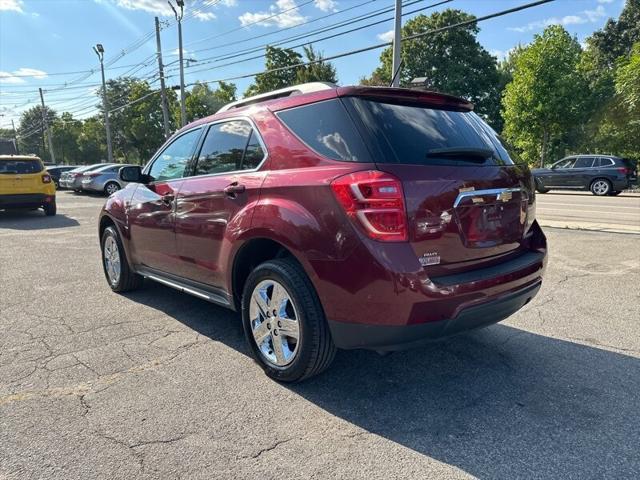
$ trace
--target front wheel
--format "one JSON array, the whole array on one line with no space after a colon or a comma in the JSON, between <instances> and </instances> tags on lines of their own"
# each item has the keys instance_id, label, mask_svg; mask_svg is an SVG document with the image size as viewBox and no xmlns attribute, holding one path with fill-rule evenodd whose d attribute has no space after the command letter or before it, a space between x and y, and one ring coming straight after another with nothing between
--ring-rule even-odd
<instances>
[{"instance_id":1,"label":"front wheel","mask_svg":"<svg viewBox=\"0 0 640 480\"><path fill-rule=\"evenodd\" d=\"M102 262L105 275L111 289L116 292L124 292L134 290L140 287L143 282L143 278L132 270L129 266L121 240L115 226L109 226L104 231L101 240Z\"/></svg>"},{"instance_id":2,"label":"front wheel","mask_svg":"<svg viewBox=\"0 0 640 480\"><path fill-rule=\"evenodd\" d=\"M285 258L266 262L258 266L250 275L245 285L242 298L242 317L244 332L254 357L268 376L276 380L286 382L297 382L321 373L331 364L336 352L319 299L311 282L302 268L294 259Z\"/></svg>"},{"instance_id":3,"label":"front wheel","mask_svg":"<svg viewBox=\"0 0 640 480\"><path fill-rule=\"evenodd\" d=\"M604 179L597 179L592 182L590 189L592 193L597 196L603 196L607 195L611 192L612 188L611 184L608 180Z\"/></svg>"}]
</instances>

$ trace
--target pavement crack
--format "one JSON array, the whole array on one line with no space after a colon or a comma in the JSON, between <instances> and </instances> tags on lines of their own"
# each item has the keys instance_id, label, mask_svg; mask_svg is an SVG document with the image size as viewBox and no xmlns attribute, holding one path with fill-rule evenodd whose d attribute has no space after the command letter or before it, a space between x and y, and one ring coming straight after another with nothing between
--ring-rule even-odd
<instances>
[{"instance_id":1,"label":"pavement crack","mask_svg":"<svg viewBox=\"0 0 640 480\"><path fill-rule=\"evenodd\" d=\"M282 445L291 441L295 439L295 437L293 437L286 439L277 441L273 444L265 448L261 449L257 452L256 453L251 455L250 457L254 459L258 458L263 454L267 452L271 451ZM242 457L245 458L250 458L248 457Z\"/></svg>"}]
</instances>

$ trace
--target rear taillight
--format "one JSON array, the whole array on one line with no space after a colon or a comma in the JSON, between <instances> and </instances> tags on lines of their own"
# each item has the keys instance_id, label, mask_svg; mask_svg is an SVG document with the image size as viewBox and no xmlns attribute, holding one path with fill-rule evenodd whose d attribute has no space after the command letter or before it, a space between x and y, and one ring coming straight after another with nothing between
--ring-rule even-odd
<instances>
[{"instance_id":1,"label":"rear taillight","mask_svg":"<svg viewBox=\"0 0 640 480\"><path fill-rule=\"evenodd\" d=\"M362 228L369 237L381 241L394 242L407 241L408 237L407 217L402 184L397 178L387 173L379 171L360 171L337 178L331 183L331 187L337 199L351 220Z\"/></svg>"},{"instance_id":2,"label":"rear taillight","mask_svg":"<svg viewBox=\"0 0 640 480\"><path fill-rule=\"evenodd\" d=\"M49 183L51 183L52 179L50 175L48 174L43 174L42 177L42 182L46 184Z\"/></svg>"},{"instance_id":3,"label":"rear taillight","mask_svg":"<svg viewBox=\"0 0 640 480\"><path fill-rule=\"evenodd\" d=\"M83 175L85 176L83 177L96 177L100 175L100 173L88 173Z\"/></svg>"},{"instance_id":4,"label":"rear taillight","mask_svg":"<svg viewBox=\"0 0 640 480\"><path fill-rule=\"evenodd\" d=\"M618 172L624 174L622 175L627 175L632 173L632 170L628 168L622 167L616 169Z\"/></svg>"}]
</instances>

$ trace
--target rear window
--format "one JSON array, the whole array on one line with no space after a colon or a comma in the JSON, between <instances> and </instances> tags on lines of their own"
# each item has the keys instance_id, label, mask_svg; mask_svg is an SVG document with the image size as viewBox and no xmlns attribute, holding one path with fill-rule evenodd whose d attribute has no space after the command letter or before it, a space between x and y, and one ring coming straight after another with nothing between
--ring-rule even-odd
<instances>
[{"instance_id":1,"label":"rear window","mask_svg":"<svg viewBox=\"0 0 640 480\"><path fill-rule=\"evenodd\" d=\"M375 154L377 162L428 165L513 165L513 161L494 130L489 127L476 113L444 110L424 107L384 103L355 97L345 99L345 104L352 113L353 117L362 119L363 128L368 131L367 144L377 150Z\"/></svg>"},{"instance_id":2,"label":"rear window","mask_svg":"<svg viewBox=\"0 0 640 480\"><path fill-rule=\"evenodd\" d=\"M292 132L306 144L318 153L324 156L335 160L357 162L370 162L368 152L360 136L341 101L337 98L326 101L315 103L277 112L277 115Z\"/></svg>"},{"instance_id":3,"label":"rear window","mask_svg":"<svg viewBox=\"0 0 640 480\"><path fill-rule=\"evenodd\" d=\"M0 160L0 174L29 174L41 172L43 167L40 161L36 159L22 159L18 160Z\"/></svg>"}]
</instances>

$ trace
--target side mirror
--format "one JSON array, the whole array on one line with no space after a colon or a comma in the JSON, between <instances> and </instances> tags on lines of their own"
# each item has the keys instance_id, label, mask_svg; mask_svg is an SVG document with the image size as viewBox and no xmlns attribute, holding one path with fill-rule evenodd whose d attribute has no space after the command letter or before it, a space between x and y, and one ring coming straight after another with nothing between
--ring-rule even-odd
<instances>
[{"instance_id":1,"label":"side mirror","mask_svg":"<svg viewBox=\"0 0 640 480\"><path fill-rule=\"evenodd\" d=\"M118 174L118 178L124 182L137 183L146 183L144 178L146 176L142 174L142 170L140 166L124 166L119 169Z\"/></svg>"}]
</instances>

